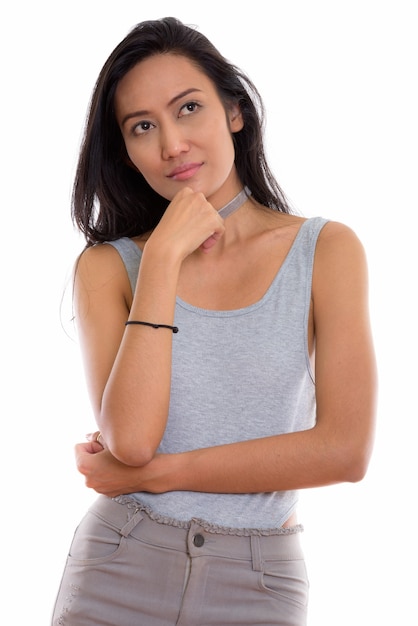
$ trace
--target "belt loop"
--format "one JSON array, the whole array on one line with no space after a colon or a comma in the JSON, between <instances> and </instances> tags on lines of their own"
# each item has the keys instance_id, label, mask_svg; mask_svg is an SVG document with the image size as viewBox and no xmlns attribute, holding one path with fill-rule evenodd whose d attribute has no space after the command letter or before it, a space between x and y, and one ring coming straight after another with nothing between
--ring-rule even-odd
<instances>
[{"instance_id":1,"label":"belt loop","mask_svg":"<svg viewBox=\"0 0 418 626\"><path fill-rule=\"evenodd\" d=\"M131 532L136 525L143 519L143 516L139 510L137 510L124 526L121 528L120 533L123 537L127 537Z\"/></svg>"},{"instance_id":2,"label":"belt loop","mask_svg":"<svg viewBox=\"0 0 418 626\"><path fill-rule=\"evenodd\" d=\"M252 566L254 571L263 571L263 563L262 559L260 541L260 537L255 535L251 535L250 540L252 560Z\"/></svg>"}]
</instances>

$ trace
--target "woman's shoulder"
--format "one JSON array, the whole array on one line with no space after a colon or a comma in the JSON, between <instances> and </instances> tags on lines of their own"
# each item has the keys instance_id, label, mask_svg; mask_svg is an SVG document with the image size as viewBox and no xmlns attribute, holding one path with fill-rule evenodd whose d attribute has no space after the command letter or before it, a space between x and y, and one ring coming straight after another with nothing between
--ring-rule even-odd
<instances>
[{"instance_id":1,"label":"woman's shoulder","mask_svg":"<svg viewBox=\"0 0 418 626\"><path fill-rule=\"evenodd\" d=\"M354 281L367 282L367 261L365 249L360 239L354 230L346 224L330 220L323 227L318 237L315 254L314 281L318 284L322 283L331 287L338 284L347 286Z\"/></svg>"},{"instance_id":2,"label":"woman's shoulder","mask_svg":"<svg viewBox=\"0 0 418 626\"><path fill-rule=\"evenodd\" d=\"M126 279L126 269L121 255L117 245L108 245L108 242L94 244L84 249L76 260L75 264L74 273L76 282L81 282L90 289L95 289L106 284L122 280L124 283ZM128 239L132 246L134 246L132 240Z\"/></svg>"},{"instance_id":3,"label":"woman's shoulder","mask_svg":"<svg viewBox=\"0 0 418 626\"><path fill-rule=\"evenodd\" d=\"M331 220L326 220L318 238L318 249L324 251L344 252L344 250L349 249L353 250L356 249L360 251L363 250L363 246L358 235L351 227L344 223Z\"/></svg>"},{"instance_id":4,"label":"woman's shoulder","mask_svg":"<svg viewBox=\"0 0 418 626\"><path fill-rule=\"evenodd\" d=\"M128 237L122 237L118 239L97 243L84 249L78 257L78 262L93 263L91 264L107 262L114 263L120 256L129 255L136 258L140 257L146 240L143 236L130 238Z\"/></svg>"},{"instance_id":5,"label":"woman's shoulder","mask_svg":"<svg viewBox=\"0 0 418 626\"><path fill-rule=\"evenodd\" d=\"M290 213L282 213L275 211L270 211L270 221L278 227L294 227L297 229L303 225L307 228L312 228L319 227L321 239L329 240L327 239L349 238L358 239L355 232L345 223L334 221L327 217L319 215L311 216L306 216Z\"/></svg>"}]
</instances>

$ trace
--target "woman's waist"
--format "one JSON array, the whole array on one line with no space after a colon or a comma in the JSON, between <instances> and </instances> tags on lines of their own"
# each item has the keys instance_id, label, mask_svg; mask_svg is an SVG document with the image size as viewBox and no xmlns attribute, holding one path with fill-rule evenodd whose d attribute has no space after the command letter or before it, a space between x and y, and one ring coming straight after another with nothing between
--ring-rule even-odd
<instances>
[{"instance_id":1,"label":"woman's waist","mask_svg":"<svg viewBox=\"0 0 418 626\"><path fill-rule=\"evenodd\" d=\"M270 560L283 560L304 559L300 541L300 533L301 527L295 527L268 534L263 532L254 532L250 534L233 534L212 529L208 529L197 520L191 520L187 528L181 528L171 525L163 525L152 519L144 509L130 497L122 496L118 498L111 499L101 495L90 507L90 513L104 521L124 537L130 537L148 545L174 550L184 553L186 549L189 556L208 556L239 559L251 559L255 562Z\"/></svg>"},{"instance_id":2,"label":"woman's waist","mask_svg":"<svg viewBox=\"0 0 418 626\"><path fill-rule=\"evenodd\" d=\"M182 528L188 528L191 520L197 520L207 528L208 532L220 532L226 534L274 534L297 526L296 506L297 502L297 491L253 494L215 494L195 492L180 491L155 494L141 492L120 497L116 500L133 499L153 519L162 523L176 526Z\"/></svg>"}]
</instances>

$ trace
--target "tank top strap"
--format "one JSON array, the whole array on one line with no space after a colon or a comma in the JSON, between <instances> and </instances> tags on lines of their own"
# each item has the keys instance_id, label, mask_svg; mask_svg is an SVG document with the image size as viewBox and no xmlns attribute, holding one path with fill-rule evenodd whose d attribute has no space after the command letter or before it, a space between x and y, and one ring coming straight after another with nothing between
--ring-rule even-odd
<instances>
[{"instance_id":1,"label":"tank top strap","mask_svg":"<svg viewBox=\"0 0 418 626\"><path fill-rule=\"evenodd\" d=\"M139 248L131 238L124 237L117 240L106 242L108 244L113 246L119 253L125 266L129 279L132 291L134 294L137 280L140 261L142 254Z\"/></svg>"}]
</instances>

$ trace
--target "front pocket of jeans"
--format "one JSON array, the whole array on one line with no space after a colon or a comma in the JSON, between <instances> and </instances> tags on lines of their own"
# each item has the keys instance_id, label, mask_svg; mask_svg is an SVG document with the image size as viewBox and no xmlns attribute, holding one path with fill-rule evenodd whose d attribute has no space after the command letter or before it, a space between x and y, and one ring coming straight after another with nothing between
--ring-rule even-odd
<instances>
[{"instance_id":1,"label":"front pocket of jeans","mask_svg":"<svg viewBox=\"0 0 418 626\"><path fill-rule=\"evenodd\" d=\"M265 563L264 569L260 576L260 587L269 594L282 597L295 604L306 607L308 602L309 584L304 559L297 560L283 561L273 561Z\"/></svg>"},{"instance_id":2,"label":"front pocket of jeans","mask_svg":"<svg viewBox=\"0 0 418 626\"><path fill-rule=\"evenodd\" d=\"M70 563L77 564L90 565L103 563L113 559L124 550L126 544L126 540L115 527L93 513L88 512L81 521L75 532L70 548L68 559Z\"/></svg>"}]
</instances>

